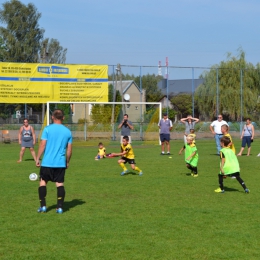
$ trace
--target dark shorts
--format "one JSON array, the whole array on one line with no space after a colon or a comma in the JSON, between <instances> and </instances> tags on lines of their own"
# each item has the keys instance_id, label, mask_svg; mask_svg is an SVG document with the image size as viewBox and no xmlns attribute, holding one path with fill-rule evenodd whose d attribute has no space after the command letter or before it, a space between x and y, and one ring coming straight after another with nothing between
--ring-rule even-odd
<instances>
[{"instance_id":1,"label":"dark shorts","mask_svg":"<svg viewBox=\"0 0 260 260\"><path fill-rule=\"evenodd\" d=\"M124 164L128 163L131 164L136 164L134 159L130 159L123 157L120 158L123 160L125 160Z\"/></svg>"},{"instance_id":2,"label":"dark shorts","mask_svg":"<svg viewBox=\"0 0 260 260\"><path fill-rule=\"evenodd\" d=\"M166 141L170 141L170 134L160 134L160 141L162 142Z\"/></svg>"},{"instance_id":3,"label":"dark shorts","mask_svg":"<svg viewBox=\"0 0 260 260\"><path fill-rule=\"evenodd\" d=\"M64 183L65 173L66 168L57 168L45 167L41 166L40 171L40 179L44 180L46 182L50 181L53 182Z\"/></svg>"},{"instance_id":4,"label":"dark shorts","mask_svg":"<svg viewBox=\"0 0 260 260\"><path fill-rule=\"evenodd\" d=\"M245 147L247 143L248 149L251 145L251 136L243 136L242 141L242 147Z\"/></svg>"}]
</instances>

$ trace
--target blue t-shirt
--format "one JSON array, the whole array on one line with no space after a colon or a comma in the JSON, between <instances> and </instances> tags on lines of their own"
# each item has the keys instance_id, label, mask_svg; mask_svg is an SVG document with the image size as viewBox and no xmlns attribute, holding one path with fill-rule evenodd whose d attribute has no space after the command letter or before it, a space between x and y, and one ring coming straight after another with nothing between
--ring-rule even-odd
<instances>
[{"instance_id":1,"label":"blue t-shirt","mask_svg":"<svg viewBox=\"0 0 260 260\"><path fill-rule=\"evenodd\" d=\"M61 124L52 124L44 128L41 138L41 140L47 140L43 158L41 165L45 167L49 167L58 168L66 167L66 150L68 143L72 144L72 136L71 132L68 128Z\"/></svg>"}]
</instances>

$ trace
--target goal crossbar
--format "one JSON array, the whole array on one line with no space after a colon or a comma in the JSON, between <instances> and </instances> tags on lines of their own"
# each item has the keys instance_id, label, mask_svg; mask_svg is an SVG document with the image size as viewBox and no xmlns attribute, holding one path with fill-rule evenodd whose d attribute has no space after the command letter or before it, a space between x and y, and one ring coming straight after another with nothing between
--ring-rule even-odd
<instances>
[{"instance_id":1,"label":"goal crossbar","mask_svg":"<svg viewBox=\"0 0 260 260\"><path fill-rule=\"evenodd\" d=\"M162 103L158 102L66 102L54 101L51 101L47 102L47 125L51 124L50 123L50 113L49 115L50 108L50 104L90 104L94 105L97 104L101 104L106 105L104 104L119 105L127 105L125 104L132 105L158 105L159 107L159 119L161 119L162 111Z\"/></svg>"}]
</instances>

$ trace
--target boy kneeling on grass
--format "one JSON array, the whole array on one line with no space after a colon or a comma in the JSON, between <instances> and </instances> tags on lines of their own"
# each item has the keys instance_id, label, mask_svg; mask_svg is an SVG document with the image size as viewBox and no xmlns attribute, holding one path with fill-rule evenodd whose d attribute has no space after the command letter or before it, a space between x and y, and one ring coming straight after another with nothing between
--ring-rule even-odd
<instances>
[{"instance_id":1,"label":"boy kneeling on grass","mask_svg":"<svg viewBox=\"0 0 260 260\"><path fill-rule=\"evenodd\" d=\"M187 168L191 170L191 176L196 177L198 176L198 172L197 167L199 155L198 154L196 146L194 142L194 137L190 135L188 135L186 139L187 141L187 145L186 143L180 151L179 150L179 155L182 154L182 151L185 150L185 160Z\"/></svg>"},{"instance_id":2,"label":"boy kneeling on grass","mask_svg":"<svg viewBox=\"0 0 260 260\"><path fill-rule=\"evenodd\" d=\"M231 141L229 137L223 136L220 140L221 145L222 149L220 151L220 172L218 176L219 178L219 188L215 190L215 192L222 193L224 193L223 180L224 176L235 177L236 179L244 189L245 193L249 193L250 192L243 181L240 176L240 169L238 160L235 154L229 147Z\"/></svg>"},{"instance_id":3,"label":"boy kneeling on grass","mask_svg":"<svg viewBox=\"0 0 260 260\"><path fill-rule=\"evenodd\" d=\"M141 170L135 165L134 154L132 146L129 143L129 137L127 136L123 136L121 147L121 153L112 153L112 156L122 156L121 159L118 160L118 164L122 167L123 171L121 174L121 176L122 176L128 172L129 172L125 166L126 163L128 162L131 166L131 168L139 173L139 177L140 176L143 174Z\"/></svg>"}]
</instances>

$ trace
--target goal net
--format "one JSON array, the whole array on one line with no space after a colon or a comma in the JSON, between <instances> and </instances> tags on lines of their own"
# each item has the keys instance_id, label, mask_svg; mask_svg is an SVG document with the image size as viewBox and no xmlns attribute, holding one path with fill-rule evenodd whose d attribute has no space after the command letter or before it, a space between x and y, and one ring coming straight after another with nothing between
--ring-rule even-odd
<instances>
[{"instance_id":1,"label":"goal net","mask_svg":"<svg viewBox=\"0 0 260 260\"><path fill-rule=\"evenodd\" d=\"M159 135L158 134L158 123L161 118L162 110L161 103L157 102L77 102L72 103L66 102L47 102L47 125L52 124L51 115L52 111L57 108L63 110L65 114L65 119L63 123L72 131L74 140L89 141L93 140L96 144L97 140L110 142L115 141L120 141L121 131L118 127L121 122L122 122L124 114L128 114L129 121L131 121L135 129L131 131L131 137L133 141L154 141L158 142Z\"/></svg>"}]
</instances>

